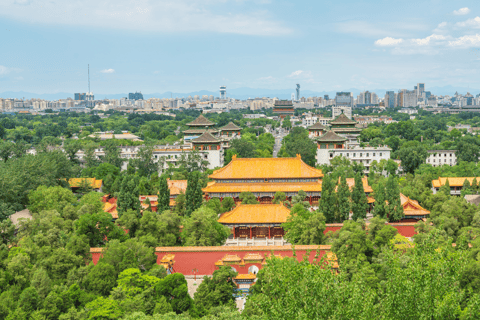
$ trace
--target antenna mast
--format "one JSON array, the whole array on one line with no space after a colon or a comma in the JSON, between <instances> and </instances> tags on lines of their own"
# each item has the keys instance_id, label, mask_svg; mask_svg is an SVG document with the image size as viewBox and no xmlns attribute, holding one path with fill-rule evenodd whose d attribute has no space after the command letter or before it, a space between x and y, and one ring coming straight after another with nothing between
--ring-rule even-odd
<instances>
[{"instance_id":1,"label":"antenna mast","mask_svg":"<svg viewBox=\"0 0 480 320\"><path fill-rule=\"evenodd\" d=\"M90 93L91 92L90 89L90 83L89 68L89 63L88 65L88 92Z\"/></svg>"}]
</instances>

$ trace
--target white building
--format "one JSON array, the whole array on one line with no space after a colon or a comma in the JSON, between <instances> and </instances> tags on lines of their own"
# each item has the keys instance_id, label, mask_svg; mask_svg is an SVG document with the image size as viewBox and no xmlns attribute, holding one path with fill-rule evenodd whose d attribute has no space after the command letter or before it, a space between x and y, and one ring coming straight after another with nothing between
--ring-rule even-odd
<instances>
[{"instance_id":1,"label":"white building","mask_svg":"<svg viewBox=\"0 0 480 320\"><path fill-rule=\"evenodd\" d=\"M309 127L313 125L318 122L319 123L325 126L327 126L329 122L333 120L333 118L328 118L312 116L308 117L308 116L302 119L302 126L307 127Z\"/></svg>"},{"instance_id":2,"label":"white building","mask_svg":"<svg viewBox=\"0 0 480 320\"><path fill-rule=\"evenodd\" d=\"M457 164L456 151L457 150L428 150L429 155L425 163L430 164L435 167L443 165L448 165L453 166Z\"/></svg>"}]
</instances>

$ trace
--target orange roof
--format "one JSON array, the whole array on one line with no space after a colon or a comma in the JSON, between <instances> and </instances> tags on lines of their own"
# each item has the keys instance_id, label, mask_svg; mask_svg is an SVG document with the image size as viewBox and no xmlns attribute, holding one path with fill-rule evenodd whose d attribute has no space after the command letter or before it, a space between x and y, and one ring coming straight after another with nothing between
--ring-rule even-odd
<instances>
[{"instance_id":1,"label":"orange roof","mask_svg":"<svg viewBox=\"0 0 480 320\"><path fill-rule=\"evenodd\" d=\"M370 203L368 204L373 203L375 202L375 199L372 197L367 197L367 203Z\"/></svg>"},{"instance_id":2,"label":"orange roof","mask_svg":"<svg viewBox=\"0 0 480 320\"><path fill-rule=\"evenodd\" d=\"M187 180L173 180L167 179L168 188L170 189L170 194L173 195L177 195L181 193L181 192L185 193L186 192L187 184Z\"/></svg>"},{"instance_id":3,"label":"orange roof","mask_svg":"<svg viewBox=\"0 0 480 320\"><path fill-rule=\"evenodd\" d=\"M276 178L320 178L324 176L321 170L314 168L304 163L299 155L293 158L238 158L234 155L231 162L226 166L213 172L214 173L208 176L213 179L253 179Z\"/></svg>"},{"instance_id":4,"label":"orange roof","mask_svg":"<svg viewBox=\"0 0 480 320\"><path fill-rule=\"evenodd\" d=\"M94 178L72 178L68 180L68 181L70 188L72 188L77 187L75 188L81 187L84 183L88 183L89 186L94 189L100 189L102 186L102 180L98 180Z\"/></svg>"},{"instance_id":5,"label":"orange roof","mask_svg":"<svg viewBox=\"0 0 480 320\"><path fill-rule=\"evenodd\" d=\"M247 253L244 257L243 259L247 261L258 260L263 260L263 256L261 254L257 253Z\"/></svg>"},{"instance_id":6,"label":"orange roof","mask_svg":"<svg viewBox=\"0 0 480 320\"><path fill-rule=\"evenodd\" d=\"M237 224L242 223L246 224L259 223L285 223L290 213L290 210L281 204L240 204L231 211L222 214L217 221L223 224Z\"/></svg>"},{"instance_id":7,"label":"orange roof","mask_svg":"<svg viewBox=\"0 0 480 320\"><path fill-rule=\"evenodd\" d=\"M427 210L420 206L417 201L411 199L400 193L401 204L403 207L404 212L405 216L414 216L429 215L431 212Z\"/></svg>"},{"instance_id":8,"label":"orange roof","mask_svg":"<svg viewBox=\"0 0 480 320\"><path fill-rule=\"evenodd\" d=\"M374 192L373 191L373 189L369 186L367 177L363 177L365 178L362 178L363 187L365 192L368 193ZM354 189L353 188L355 184L355 179L353 178L346 178L347 183L350 189Z\"/></svg>"},{"instance_id":9,"label":"orange roof","mask_svg":"<svg viewBox=\"0 0 480 320\"><path fill-rule=\"evenodd\" d=\"M113 219L118 219L118 215L117 206L116 202L114 203L105 202L104 205L103 210L106 212L111 214Z\"/></svg>"},{"instance_id":10,"label":"orange roof","mask_svg":"<svg viewBox=\"0 0 480 320\"><path fill-rule=\"evenodd\" d=\"M301 190L308 192L321 192L322 188L322 185L320 181L315 182L296 182L288 183L290 182L282 183L220 183L212 182L207 185L207 187L201 190L205 193L222 193L261 192L267 192L274 193L278 191L285 192L297 192Z\"/></svg>"},{"instance_id":11,"label":"orange roof","mask_svg":"<svg viewBox=\"0 0 480 320\"><path fill-rule=\"evenodd\" d=\"M252 273L247 273L249 274L239 274L233 279L240 280L252 280L256 279L256 275Z\"/></svg>"},{"instance_id":12,"label":"orange roof","mask_svg":"<svg viewBox=\"0 0 480 320\"><path fill-rule=\"evenodd\" d=\"M459 187L463 186L466 178L468 180L471 185L473 183L472 182L475 177L440 177L440 178L436 180L432 180L432 186L435 188L439 188L444 185L446 184L446 180L448 179L450 187ZM477 182L480 182L480 177L476 177Z\"/></svg>"}]
</instances>

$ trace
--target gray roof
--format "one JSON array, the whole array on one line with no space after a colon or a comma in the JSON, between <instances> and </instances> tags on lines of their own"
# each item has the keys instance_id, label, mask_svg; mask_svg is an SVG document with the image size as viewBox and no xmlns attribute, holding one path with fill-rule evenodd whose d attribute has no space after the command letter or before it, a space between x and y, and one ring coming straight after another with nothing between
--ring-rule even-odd
<instances>
[{"instance_id":1,"label":"gray roof","mask_svg":"<svg viewBox=\"0 0 480 320\"><path fill-rule=\"evenodd\" d=\"M203 116L203 114L201 114L198 118L191 122L186 125L189 126L212 126L216 124L212 122Z\"/></svg>"},{"instance_id":2,"label":"gray roof","mask_svg":"<svg viewBox=\"0 0 480 320\"><path fill-rule=\"evenodd\" d=\"M20 218L31 219L33 218L28 209L23 209L25 210L19 211L9 216L10 219L15 226L16 226L19 224L19 220Z\"/></svg>"},{"instance_id":3,"label":"gray roof","mask_svg":"<svg viewBox=\"0 0 480 320\"><path fill-rule=\"evenodd\" d=\"M319 122L316 122L315 124L307 128L310 130L326 130L327 128L327 127L323 125Z\"/></svg>"},{"instance_id":4,"label":"gray roof","mask_svg":"<svg viewBox=\"0 0 480 320\"><path fill-rule=\"evenodd\" d=\"M341 113L337 118L331 121L330 120L330 124L356 124L357 122L348 118L344 113Z\"/></svg>"},{"instance_id":5,"label":"gray roof","mask_svg":"<svg viewBox=\"0 0 480 320\"><path fill-rule=\"evenodd\" d=\"M218 143L221 141L213 136L213 135L206 131L200 136L199 137L192 140L190 141L193 143Z\"/></svg>"},{"instance_id":6,"label":"gray roof","mask_svg":"<svg viewBox=\"0 0 480 320\"><path fill-rule=\"evenodd\" d=\"M341 136L330 130L323 135L317 138L316 141L323 142L343 142L347 140L347 139Z\"/></svg>"},{"instance_id":7,"label":"gray roof","mask_svg":"<svg viewBox=\"0 0 480 320\"><path fill-rule=\"evenodd\" d=\"M237 131L242 129L242 128L236 125L232 122L229 122L228 124L223 127L220 128L221 131Z\"/></svg>"},{"instance_id":8,"label":"gray roof","mask_svg":"<svg viewBox=\"0 0 480 320\"><path fill-rule=\"evenodd\" d=\"M463 197L467 200L466 201L477 206L480 204L480 195L466 195Z\"/></svg>"}]
</instances>

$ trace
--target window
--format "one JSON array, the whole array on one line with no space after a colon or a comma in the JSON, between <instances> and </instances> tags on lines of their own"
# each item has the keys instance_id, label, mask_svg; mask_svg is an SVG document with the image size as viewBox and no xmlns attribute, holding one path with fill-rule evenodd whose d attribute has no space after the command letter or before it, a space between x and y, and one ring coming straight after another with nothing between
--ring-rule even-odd
<instances>
[{"instance_id":1,"label":"window","mask_svg":"<svg viewBox=\"0 0 480 320\"><path fill-rule=\"evenodd\" d=\"M435 163L435 159L433 159L434 164Z\"/></svg>"},{"instance_id":2,"label":"window","mask_svg":"<svg viewBox=\"0 0 480 320\"><path fill-rule=\"evenodd\" d=\"M366 157L369 157L369 153L366 153Z\"/></svg>"},{"instance_id":3,"label":"window","mask_svg":"<svg viewBox=\"0 0 480 320\"><path fill-rule=\"evenodd\" d=\"M347 152L346 157L349 157L349 153L348 154Z\"/></svg>"},{"instance_id":4,"label":"window","mask_svg":"<svg viewBox=\"0 0 480 320\"><path fill-rule=\"evenodd\" d=\"M353 157L356 157L356 153L353 153Z\"/></svg>"},{"instance_id":5,"label":"window","mask_svg":"<svg viewBox=\"0 0 480 320\"><path fill-rule=\"evenodd\" d=\"M330 153L330 158L333 158L333 153Z\"/></svg>"},{"instance_id":6,"label":"window","mask_svg":"<svg viewBox=\"0 0 480 320\"><path fill-rule=\"evenodd\" d=\"M382 154L382 153L380 153L379 155L381 158Z\"/></svg>"},{"instance_id":7,"label":"window","mask_svg":"<svg viewBox=\"0 0 480 320\"><path fill-rule=\"evenodd\" d=\"M376 154L374 152L373 154L374 158Z\"/></svg>"},{"instance_id":8,"label":"window","mask_svg":"<svg viewBox=\"0 0 480 320\"><path fill-rule=\"evenodd\" d=\"M364 156L363 155L363 153L360 153L360 157Z\"/></svg>"},{"instance_id":9,"label":"window","mask_svg":"<svg viewBox=\"0 0 480 320\"><path fill-rule=\"evenodd\" d=\"M447 154L444 154L444 157L447 157Z\"/></svg>"}]
</instances>

